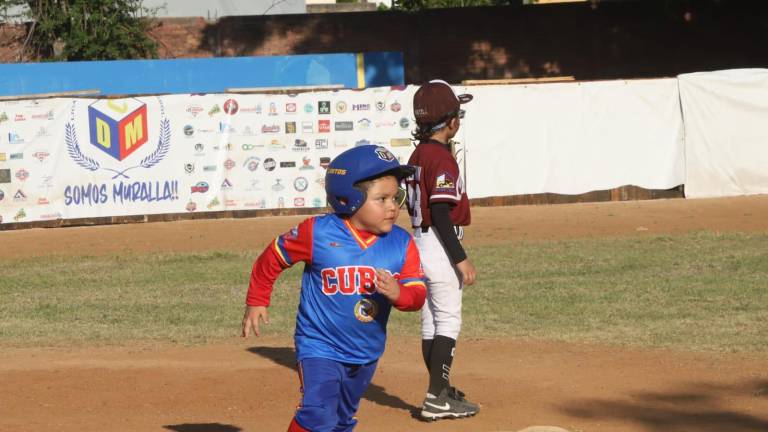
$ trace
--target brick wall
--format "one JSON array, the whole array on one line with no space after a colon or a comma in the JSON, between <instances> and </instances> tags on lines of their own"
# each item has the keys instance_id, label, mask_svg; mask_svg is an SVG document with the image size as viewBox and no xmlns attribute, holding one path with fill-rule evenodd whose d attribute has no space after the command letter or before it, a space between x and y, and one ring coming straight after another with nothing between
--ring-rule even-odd
<instances>
[{"instance_id":1,"label":"brick wall","mask_svg":"<svg viewBox=\"0 0 768 432\"><path fill-rule=\"evenodd\" d=\"M744 67L765 67L768 63L768 2L756 0L722 0L718 2L692 2L692 9L675 9L665 0L645 0L628 3L601 3L595 8L586 3L431 10L415 13L389 12L363 12L267 16L225 17L212 24L202 18L164 19L151 33L158 41L160 58L281 55L336 52L399 51L404 52L406 81L414 84L438 76L455 83L468 79L522 78L569 75L582 80L675 76L680 73ZM22 29L3 26L0 30L0 61L11 61L21 43Z\"/></svg>"}]
</instances>

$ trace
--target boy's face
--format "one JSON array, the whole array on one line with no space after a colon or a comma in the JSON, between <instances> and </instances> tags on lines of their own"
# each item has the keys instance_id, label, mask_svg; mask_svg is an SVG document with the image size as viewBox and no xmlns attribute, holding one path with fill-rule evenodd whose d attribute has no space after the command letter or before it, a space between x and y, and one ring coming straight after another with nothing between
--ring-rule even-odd
<instances>
[{"instance_id":1,"label":"boy's face","mask_svg":"<svg viewBox=\"0 0 768 432\"><path fill-rule=\"evenodd\" d=\"M357 228L376 234L382 234L390 232L399 214L400 204L400 199L399 186L397 180L394 176L385 176L372 181L370 187L367 192L367 198L363 205L355 214L350 217L350 222Z\"/></svg>"}]
</instances>

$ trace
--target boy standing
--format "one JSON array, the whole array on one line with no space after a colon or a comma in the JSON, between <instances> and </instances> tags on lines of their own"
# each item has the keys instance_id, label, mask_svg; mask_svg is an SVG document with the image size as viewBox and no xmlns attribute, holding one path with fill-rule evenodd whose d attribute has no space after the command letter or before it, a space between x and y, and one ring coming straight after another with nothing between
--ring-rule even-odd
<instances>
[{"instance_id":1,"label":"boy standing","mask_svg":"<svg viewBox=\"0 0 768 432\"><path fill-rule=\"evenodd\" d=\"M392 153L384 147L366 145L347 150L335 158L327 168L325 183L327 198L335 213L308 218L293 229L275 239L256 260L251 274L241 335L246 338L252 329L258 337L260 320L268 324L267 308L274 283L281 271L300 261L305 263L294 339L302 394L301 403L289 427L288 432L352 431L357 421L354 417L361 398L370 383L385 346L387 320L392 306L403 311L418 311L424 303L425 289L418 251L410 234L394 224L404 199L404 191L398 188L400 180L414 172L412 167L400 165Z\"/></svg>"},{"instance_id":2,"label":"boy standing","mask_svg":"<svg viewBox=\"0 0 768 432\"><path fill-rule=\"evenodd\" d=\"M457 96L447 82L435 80L421 86L414 96L413 108L417 126L414 136L419 142L408 163L416 168L414 176L408 179L408 206L416 244L420 252L428 289L426 303L421 315L422 347L423 358L429 373L429 387L422 406L421 416L426 420L467 417L477 414L479 407L465 398L463 393L450 385L449 377L457 339L461 327L462 287L475 283L476 269L462 248L463 226L470 225L470 207L463 180L449 143L458 131L464 112L459 106L470 101L473 96L466 94Z\"/></svg>"}]
</instances>

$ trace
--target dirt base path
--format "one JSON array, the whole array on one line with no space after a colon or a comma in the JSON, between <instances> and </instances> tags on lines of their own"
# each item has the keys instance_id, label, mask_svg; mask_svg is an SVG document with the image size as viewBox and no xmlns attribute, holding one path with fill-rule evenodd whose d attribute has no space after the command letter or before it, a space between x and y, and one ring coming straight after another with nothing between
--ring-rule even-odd
<instances>
[{"instance_id":1,"label":"dirt base path","mask_svg":"<svg viewBox=\"0 0 768 432\"><path fill-rule=\"evenodd\" d=\"M716 231L768 231L768 196L734 197L736 198L686 200L682 199L503 207L473 207L472 212L472 224L466 231L465 240L468 246L526 240L548 240L568 238L671 234L705 230ZM243 219L219 219L46 229L42 228L0 232L0 258L34 256L51 254L82 255L116 254L124 252L234 250L261 249L278 234L294 226L307 216L292 216ZM407 215L403 211L399 223L408 227Z\"/></svg>"},{"instance_id":2,"label":"dirt base path","mask_svg":"<svg viewBox=\"0 0 768 432\"><path fill-rule=\"evenodd\" d=\"M575 432L645 432L650 431L755 432L768 430L768 360L756 356L639 351L596 346L523 341L467 340L460 342L453 380L471 397L482 404L480 415L470 419L424 423L411 418L425 391L426 376L421 365L418 340L392 339L359 411L360 431L516 431L532 425L553 425ZM237 340L226 343L196 347L94 348L71 350L17 350L0 354L0 431L180 431L184 432L285 431L298 401L298 380L293 369L293 348L290 340L267 339Z\"/></svg>"},{"instance_id":3,"label":"dirt base path","mask_svg":"<svg viewBox=\"0 0 768 432\"><path fill-rule=\"evenodd\" d=\"M573 432L648 432L653 431L740 432L768 432L768 354L689 353L517 340L460 340L453 381L483 408L476 418L427 424L411 418L425 391L426 375L421 364L418 339L393 338L359 412L360 431L516 431L532 425L555 425ZM297 379L293 370L293 351L290 339L237 339L199 347L160 346L94 347L71 349L7 349L0 351L0 431L166 431L193 432L284 431L298 401ZM673 200L473 209L473 224L467 233L467 244L475 245L514 241L590 237L674 234L698 230L768 232L768 196L707 200ZM304 217L198 221L0 232L0 258L54 254L89 255L153 251L260 250L272 237L294 225Z\"/></svg>"}]
</instances>

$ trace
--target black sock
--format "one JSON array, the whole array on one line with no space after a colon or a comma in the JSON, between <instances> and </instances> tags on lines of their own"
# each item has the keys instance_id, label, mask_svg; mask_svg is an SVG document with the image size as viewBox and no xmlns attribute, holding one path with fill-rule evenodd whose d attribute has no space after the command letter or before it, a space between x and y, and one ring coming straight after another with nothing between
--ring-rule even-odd
<instances>
[{"instance_id":1,"label":"black sock","mask_svg":"<svg viewBox=\"0 0 768 432\"><path fill-rule=\"evenodd\" d=\"M433 339L423 339L421 344L423 360L428 371L430 370L430 362Z\"/></svg>"},{"instance_id":2,"label":"black sock","mask_svg":"<svg viewBox=\"0 0 768 432\"><path fill-rule=\"evenodd\" d=\"M438 396L443 389L449 386L450 373L456 341L457 340L444 336L437 335L433 340L431 349L429 367L430 375L430 379L428 392L433 395Z\"/></svg>"}]
</instances>

